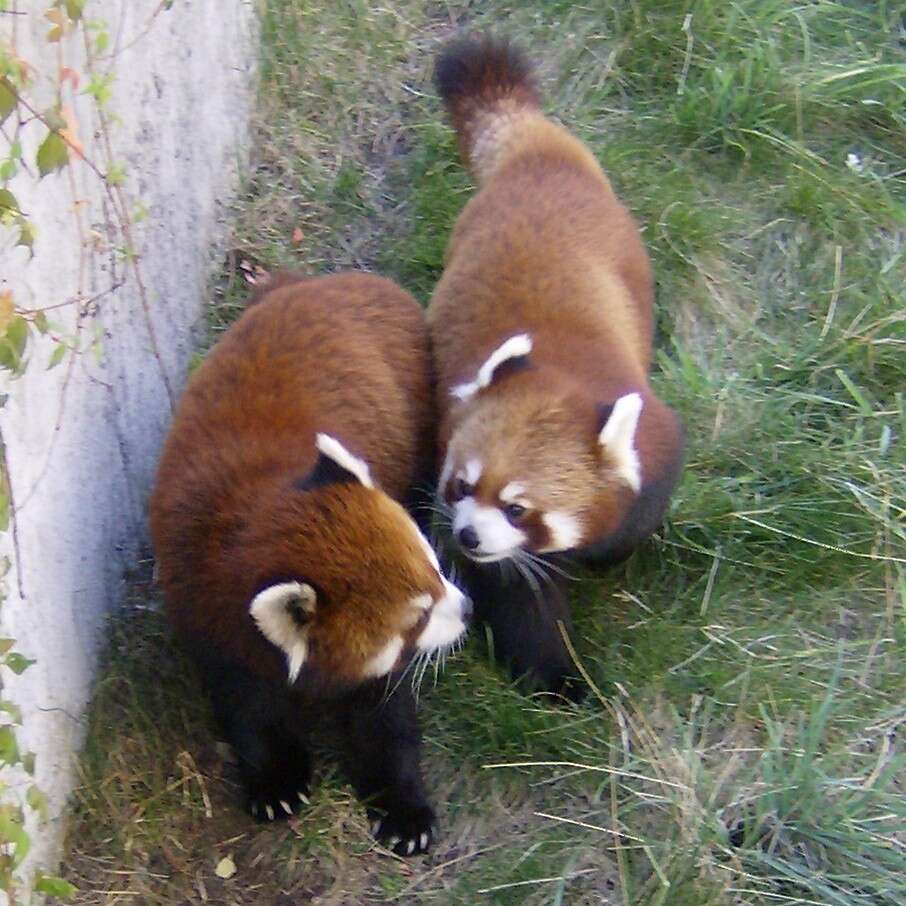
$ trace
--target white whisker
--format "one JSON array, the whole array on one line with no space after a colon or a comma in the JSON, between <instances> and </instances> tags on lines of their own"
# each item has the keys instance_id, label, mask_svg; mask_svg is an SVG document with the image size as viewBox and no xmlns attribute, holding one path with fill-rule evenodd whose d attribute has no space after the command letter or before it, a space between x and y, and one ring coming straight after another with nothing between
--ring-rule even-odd
<instances>
[{"instance_id":1,"label":"white whisker","mask_svg":"<svg viewBox=\"0 0 906 906\"><path fill-rule=\"evenodd\" d=\"M567 572L558 565L529 551L523 551L523 553L534 562L539 564L546 568L571 581L578 581L578 577Z\"/></svg>"},{"instance_id":2,"label":"white whisker","mask_svg":"<svg viewBox=\"0 0 906 906\"><path fill-rule=\"evenodd\" d=\"M533 591L536 601L540 603L543 601L541 593L541 589L533 573L529 571L526 565L527 561L521 561L515 558L511 561Z\"/></svg>"}]
</instances>

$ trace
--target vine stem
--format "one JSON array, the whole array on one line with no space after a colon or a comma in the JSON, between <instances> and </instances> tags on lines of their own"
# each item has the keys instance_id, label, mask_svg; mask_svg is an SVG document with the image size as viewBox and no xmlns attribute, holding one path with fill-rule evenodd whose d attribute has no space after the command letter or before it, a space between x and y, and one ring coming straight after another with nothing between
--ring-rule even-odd
<instances>
[{"instance_id":1,"label":"vine stem","mask_svg":"<svg viewBox=\"0 0 906 906\"><path fill-rule=\"evenodd\" d=\"M2 426L0 426L0 461L6 481L9 498L9 505L10 519L17 588L20 598L24 601L26 596L22 577L20 548L18 528L17 513L7 453L7 448L2 431Z\"/></svg>"},{"instance_id":2,"label":"vine stem","mask_svg":"<svg viewBox=\"0 0 906 906\"><path fill-rule=\"evenodd\" d=\"M129 252L127 259L136 280L146 327L151 344L152 352L156 360L167 395L171 411L175 408L175 395L164 365L151 315L147 293L135 253L130 221L125 212L125 208L121 193L111 185L108 178L90 158L65 135L52 127L45 116L38 111L23 97L16 87L10 84L13 95L20 104L47 127L49 131L54 132L62 138L64 142L89 168L100 180L116 215L119 229L126 241ZM102 133L108 154L111 152L107 120L99 108ZM90 49L87 54L91 63Z\"/></svg>"}]
</instances>

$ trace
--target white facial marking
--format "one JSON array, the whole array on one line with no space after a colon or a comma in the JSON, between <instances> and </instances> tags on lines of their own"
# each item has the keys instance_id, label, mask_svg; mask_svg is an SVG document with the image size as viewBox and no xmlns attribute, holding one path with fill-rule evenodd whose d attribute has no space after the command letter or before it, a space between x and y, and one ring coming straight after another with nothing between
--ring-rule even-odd
<instances>
[{"instance_id":1,"label":"white facial marking","mask_svg":"<svg viewBox=\"0 0 906 906\"><path fill-rule=\"evenodd\" d=\"M402 636L395 636L384 647L381 651L367 662L364 669L364 675L370 677L380 677L390 672L398 661L404 642Z\"/></svg>"},{"instance_id":2,"label":"white facial marking","mask_svg":"<svg viewBox=\"0 0 906 906\"><path fill-rule=\"evenodd\" d=\"M440 567L437 555L430 543L418 529L418 528L413 521L412 525L420 543L428 557L429 561L438 573L440 574Z\"/></svg>"},{"instance_id":3,"label":"white facial marking","mask_svg":"<svg viewBox=\"0 0 906 906\"><path fill-rule=\"evenodd\" d=\"M512 525L498 508L478 505L472 496L461 499L454 504L452 530L455 537L465 526L471 526L479 536L479 546L474 550L464 552L469 558L488 562L505 558L509 556L524 543L527 537L524 532Z\"/></svg>"},{"instance_id":4,"label":"white facial marking","mask_svg":"<svg viewBox=\"0 0 906 906\"><path fill-rule=\"evenodd\" d=\"M550 544L541 549L540 552L548 552L568 550L578 546L582 536L582 529L577 519L566 512L551 511L543 515L543 520L550 533Z\"/></svg>"},{"instance_id":5,"label":"white facial marking","mask_svg":"<svg viewBox=\"0 0 906 906\"><path fill-rule=\"evenodd\" d=\"M334 461L340 466L354 475L365 487L374 488L368 465L361 459L350 453L340 441L330 435L319 433L316 436L316 446L320 452Z\"/></svg>"},{"instance_id":6,"label":"white facial marking","mask_svg":"<svg viewBox=\"0 0 906 906\"><path fill-rule=\"evenodd\" d=\"M637 451L634 445L636 431L643 404L642 397L637 392L621 396L614 405L612 413L599 434L599 442L617 462L617 474L624 479L637 494L641 487L641 469Z\"/></svg>"},{"instance_id":7,"label":"white facial marking","mask_svg":"<svg viewBox=\"0 0 906 906\"><path fill-rule=\"evenodd\" d=\"M417 596L411 600L411 604L414 608L422 610L427 610L433 602L432 596L426 593Z\"/></svg>"},{"instance_id":8,"label":"white facial marking","mask_svg":"<svg viewBox=\"0 0 906 906\"><path fill-rule=\"evenodd\" d=\"M284 582L266 588L257 595L250 604L249 611L263 635L273 644L282 650L287 655L289 683L294 683L307 655L307 640L304 629L299 626L293 612L297 608L307 613L313 613L316 605L316 592L310 585L298 582Z\"/></svg>"},{"instance_id":9,"label":"white facial marking","mask_svg":"<svg viewBox=\"0 0 906 906\"><path fill-rule=\"evenodd\" d=\"M499 496L501 501L505 503L511 503L515 502L525 494L526 488L521 482L510 482L501 490Z\"/></svg>"},{"instance_id":10,"label":"white facial marking","mask_svg":"<svg viewBox=\"0 0 906 906\"><path fill-rule=\"evenodd\" d=\"M440 494L442 494L452 474L453 464L450 455L448 454L445 459L438 481L438 490Z\"/></svg>"},{"instance_id":11,"label":"white facial marking","mask_svg":"<svg viewBox=\"0 0 906 906\"><path fill-rule=\"evenodd\" d=\"M418 538L443 584L444 596L434 603L431 594L420 595L413 599L412 604L425 610L434 605L428 620L416 643L416 648L421 651L430 651L451 645L466 631L467 626L463 618L463 606L466 599L464 594L442 574L437 556L432 546L413 523Z\"/></svg>"},{"instance_id":12,"label":"white facial marking","mask_svg":"<svg viewBox=\"0 0 906 906\"><path fill-rule=\"evenodd\" d=\"M451 395L461 400L467 400L491 383L495 371L503 362L530 354L532 347L532 340L529 334L521 334L509 338L505 341L495 350L491 354L480 368L476 377L473 381L454 387L451 391Z\"/></svg>"},{"instance_id":13,"label":"white facial marking","mask_svg":"<svg viewBox=\"0 0 906 906\"><path fill-rule=\"evenodd\" d=\"M443 577L444 596L435 603L425 627L416 641L416 648L420 651L426 652L450 646L457 641L468 628L463 616L463 608L466 598L460 590Z\"/></svg>"},{"instance_id":14,"label":"white facial marking","mask_svg":"<svg viewBox=\"0 0 906 906\"><path fill-rule=\"evenodd\" d=\"M483 466L480 460L476 459L472 459L467 462L465 468L463 476L465 480L469 485L474 487L478 482L481 476L483 470Z\"/></svg>"}]
</instances>

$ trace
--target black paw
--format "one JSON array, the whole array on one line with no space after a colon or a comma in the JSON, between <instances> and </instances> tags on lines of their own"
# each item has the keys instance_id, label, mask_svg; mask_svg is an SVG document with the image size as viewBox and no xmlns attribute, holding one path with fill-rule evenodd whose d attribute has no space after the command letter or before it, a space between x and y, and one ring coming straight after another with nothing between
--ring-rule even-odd
<instances>
[{"instance_id":1,"label":"black paw","mask_svg":"<svg viewBox=\"0 0 906 906\"><path fill-rule=\"evenodd\" d=\"M372 835L384 846L400 856L410 856L426 853L432 844L435 834L435 818L433 810L427 805L398 807L384 814L369 812Z\"/></svg>"},{"instance_id":2,"label":"black paw","mask_svg":"<svg viewBox=\"0 0 906 906\"><path fill-rule=\"evenodd\" d=\"M558 669L532 668L519 672L515 667L512 672L518 687L524 694L534 694L545 693L551 696L552 703L557 698L575 703L581 702L586 696L589 690L585 682L564 670Z\"/></svg>"},{"instance_id":3,"label":"black paw","mask_svg":"<svg viewBox=\"0 0 906 906\"><path fill-rule=\"evenodd\" d=\"M307 784L287 784L285 780L282 784L259 784L249 790L247 806L249 812L258 822L268 822L285 820L299 813L310 801L310 792Z\"/></svg>"}]
</instances>

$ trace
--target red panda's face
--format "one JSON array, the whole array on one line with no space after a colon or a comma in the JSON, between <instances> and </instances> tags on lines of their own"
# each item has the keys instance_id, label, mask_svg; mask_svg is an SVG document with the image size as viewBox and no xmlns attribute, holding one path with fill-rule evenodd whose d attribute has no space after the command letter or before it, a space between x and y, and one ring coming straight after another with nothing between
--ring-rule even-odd
<instances>
[{"instance_id":1,"label":"red panda's face","mask_svg":"<svg viewBox=\"0 0 906 906\"><path fill-rule=\"evenodd\" d=\"M439 495L448 512L451 532L465 555L481 563L575 549L614 530L627 511L638 488L638 468L633 442L642 400L637 394L629 394L609 407L595 407L586 396L569 387L561 390L547 385L544 378L526 373L498 381L493 372L485 386L476 379L476 391L463 399L463 413L449 442L439 484Z\"/></svg>"},{"instance_id":2,"label":"red panda's face","mask_svg":"<svg viewBox=\"0 0 906 906\"><path fill-rule=\"evenodd\" d=\"M267 562L257 564L258 577L248 613L266 639L285 653L289 681L321 687L343 688L401 670L415 657L428 658L455 645L465 632L472 607L466 596L443 576L433 550L403 507L372 485L334 473L325 477L323 467L321 477L305 479L281 501L271 503L268 525L248 540L253 549L270 551Z\"/></svg>"},{"instance_id":3,"label":"red panda's face","mask_svg":"<svg viewBox=\"0 0 906 906\"><path fill-rule=\"evenodd\" d=\"M481 563L574 548L584 542L585 518L589 503L589 492L596 484L596 463L574 425L554 425L550 418L539 422L526 413L525 424L516 426L517 414L509 411L501 399L479 401L470 417L464 420L450 440L438 490L449 517L451 533L466 556Z\"/></svg>"}]
</instances>

